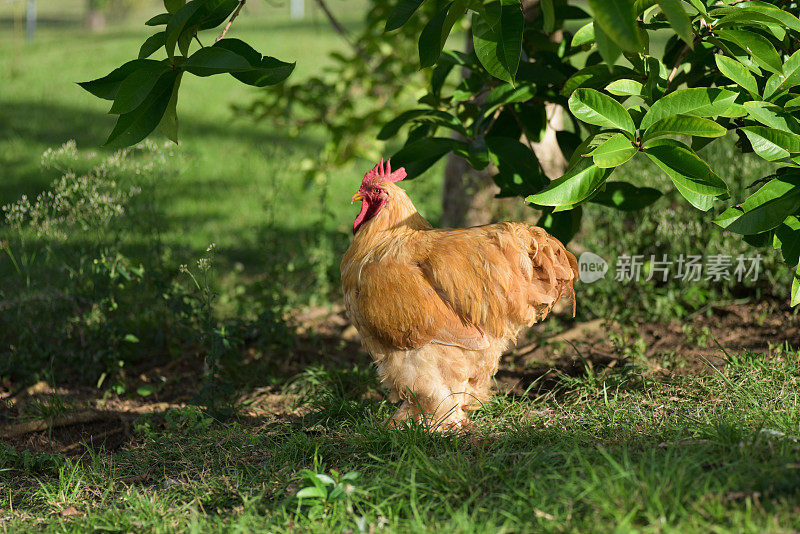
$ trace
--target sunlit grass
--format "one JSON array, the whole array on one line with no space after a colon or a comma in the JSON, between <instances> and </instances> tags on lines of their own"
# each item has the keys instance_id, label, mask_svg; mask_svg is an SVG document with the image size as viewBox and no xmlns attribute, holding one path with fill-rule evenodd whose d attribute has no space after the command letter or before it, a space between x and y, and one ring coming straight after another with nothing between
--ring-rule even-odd
<instances>
[{"instance_id":1,"label":"sunlit grass","mask_svg":"<svg viewBox=\"0 0 800 534\"><path fill-rule=\"evenodd\" d=\"M477 431L468 436L430 434L418 428L387 430L381 423L393 407L363 392L375 385L362 370L327 373L319 369L300 376L293 387L311 402L305 416L273 419L269 413L253 414L225 424L211 420L194 409L170 412L164 417L139 419L131 442L111 456L88 454L79 460L65 460L56 468L46 462L27 473L5 452L5 464L11 468L0 488L14 507L3 512L6 527L12 531L39 524L47 516L49 529L72 532L100 529L164 532L176 530L363 531L378 529L388 532L654 531L675 532L789 532L799 528L800 479L797 475L800 408L797 385L800 363L797 352L777 351L769 355L752 353L729 355L718 369L710 366L694 376L664 377L609 369L600 380L562 381L551 394L532 398L497 396L476 416ZM79 515L64 518L57 514L73 506ZM341 489L334 492L336 480L348 472ZM299 491L317 484L324 490ZM306 470L324 475L317 481Z\"/></svg>"},{"instance_id":2,"label":"sunlit grass","mask_svg":"<svg viewBox=\"0 0 800 534\"><path fill-rule=\"evenodd\" d=\"M164 240L182 258L202 250L211 242L217 243L222 261L242 262L249 267L264 263L267 256L281 251L266 251L264 234L273 227L288 233L313 230L346 234L350 229L355 209L348 200L371 162L356 162L350 168L326 170L327 185L305 183L303 176L304 159L313 162L322 149L325 133L322 127L310 127L295 139L265 123L232 114L231 104L248 105L260 91L226 76L203 78L184 77L178 107L180 123L179 171L163 177L156 187L160 210L164 215ZM106 113L111 104L85 92L74 83L99 77L136 56L143 40L155 31L142 23L160 9L156 2L147 10L139 11L123 24L111 24L105 32L93 35L81 26L82 4L71 11L55 2L38 2L42 20L34 43L28 44L14 36L13 24L0 25L0 74L4 80L0 100L0 161L4 167L0 184L0 205L16 200L23 192L32 197L56 177L39 169L39 157L46 149L75 138L81 152L99 151L115 120ZM304 21L290 22L287 3L251 2L235 23L227 36L246 40L263 53L298 63L293 80L321 73L329 62L328 53L349 46L327 23L318 8L309 3ZM440 195L437 178L412 184L422 193L417 202L429 215L437 216ZM357 29L361 23L360 0L337 0L330 5L349 28ZM199 39L211 43L217 33L206 31Z\"/></svg>"}]
</instances>

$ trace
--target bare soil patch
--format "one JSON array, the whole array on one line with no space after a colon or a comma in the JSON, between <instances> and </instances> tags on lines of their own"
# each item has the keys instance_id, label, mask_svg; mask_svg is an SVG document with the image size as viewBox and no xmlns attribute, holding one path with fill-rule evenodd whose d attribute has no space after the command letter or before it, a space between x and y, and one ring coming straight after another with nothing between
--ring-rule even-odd
<instances>
[{"instance_id":1,"label":"bare soil patch","mask_svg":"<svg viewBox=\"0 0 800 534\"><path fill-rule=\"evenodd\" d=\"M575 324L551 337L536 336L537 328L532 329L534 338L505 353L497 380L501 394L540 395L555 389L560 375L576 376L625 365L635 360L648 366L650 371L665 378L678 374L699 374L711 372L710 365L724 365L725 351L732 354L744 351L769 353L787 344L794 347L800 345L800 317L783 302L772 300L754 304L730 304L710 306L687 321L664 323L644 323L624 326L602 319ZM162 365L136 370L141 385L160 381L165 385L150 396L110 396L95 388L65 385L55 388L42 382L26 387L0 383L0 440L20 450L78 455L89 449L113 451L131 439L131 423L142 414L162 414L170 409L186 406L196 391L201 378L203 354L190 352ZM297 326L296 347L291 358L277 363L280 373L289 378L311 365L348 369L356 365L367 366L371 360L361 348L357 332L348 324L341 307L304 310L293 318ZM256 423L302 416L295 398L278 387L267 385L251 386L237 393L237 401L245 406L240 415ZM254 349L246 346L242 366L254 365Z\"/></svg>"}]
</instances>

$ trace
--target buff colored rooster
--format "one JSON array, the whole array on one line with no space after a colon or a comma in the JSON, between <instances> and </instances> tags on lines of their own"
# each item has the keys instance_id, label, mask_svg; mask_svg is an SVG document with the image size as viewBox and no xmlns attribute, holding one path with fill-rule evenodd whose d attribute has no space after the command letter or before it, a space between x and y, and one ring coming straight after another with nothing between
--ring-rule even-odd
<instances>
[{"instance_id":1,"label":"buff colored rooster","mask_svg":"<svg viewBox=\"0 0 800 534\"><path fill-rule=\"evenodd\" d=\"M469 421L465 414L490 396L491 381L498 368L500 356L524 329L545 318L556 302L564 296L574 300L573 283L578 270L575 258L560 242L540 228L526 223L506 222L463 229L434 229L417 211L408 196L396 183L407 176L403 167L393 172L389 162L382 161L365 176L352 201L363 202L353 225L354 238L341 263L341 273L346 313L360 334L364 346L375 361L382 383L389 389L392 402L403 402L390 421L396 424L420 420L438 430L467 428Z\"/></svg>"}]
</instances>

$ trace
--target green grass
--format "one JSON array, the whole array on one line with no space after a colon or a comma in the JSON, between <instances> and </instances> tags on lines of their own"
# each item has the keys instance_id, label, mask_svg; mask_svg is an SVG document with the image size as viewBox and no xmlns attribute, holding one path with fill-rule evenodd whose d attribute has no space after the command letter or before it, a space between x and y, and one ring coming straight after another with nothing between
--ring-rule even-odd
<instances>
[{"instance_id":1,"label":"green grass","mask_svg":"<svg viewBox=\"0 0 800 534\"><path fill-rule=\"evenodd\" d=\"M469 436L430 434L421 429L387 430L380 425L392 407L365 395L375 385L363 371L311 372L305 374L304 415L281 416L257 411L226 424L210 420L195 409L167 412L166 416L141 418L135 426L133 440L112 455L88 453L78 460L29 459L31 469L19 470L9 458L1 487L4 526L9 532L33 528L56 532L111 531L163 532L330 531L441 532L792 532L800 528L800 485L797 436L800 420L797 377L800 373L798 353L777 351L769 355L746 353L731 356L694 374L664 378L626 368L578 378L562 378L554 390L529 397L498 396L476 414L477 431ZM336 495L324 483L320 497L298 501L297 496L316 472L335 477L357 471ZM81 514L70 518L57 515L72 505Z\"/></svg>"},{"instance_id":2,"label":"green grass","mask_svg":"<svg viewBox=\"0 0 800 534\"><path fill-rule=\"evenodd\" d=\"M259 92L228 77L196 78L188 75L182 84L178 110L180 125L179 167L176 172L164 177L158 187L166 244L177 249L184 260L204 250L211 241L217 244L221 260L230 265L238 261L254 268L268 259L272 251L263 250L265 232L284 232L294 242L306 240L308 230L347 235L356 213L348 200L373 162L359 161L349 168L328 172L324 206L321 200L323 186L304 184L302 165L306 159L313 162L325 143L322 128L310 128L293 139L265 122L257 122L232 114L231 104L248 105ZM0 20L8 20L0 29L0 75L4 81L0 99L0 161L4 162L0 191L0 205L14 201L23 193L34 196L57 176L40 171L39 158L45 150L74 138L82 153L97 152L114 125L114 118L106 114L110 105L79 88L75 82L99 78L126 61L135 58L142 41L154 31L142 22L159 11L158 2L132 16L129 23L112 25L102 34L91 34L82 28L83 1L62 5L54 0L37 2L42 21L34 43L26 45L10 23L12 7L0 6ZM252 1L233 25L228 36L243 39L265 54L296 63L295 79L319 73L328 63L328 54L348 46L330 27L319 10L309 2L307 18L301 22L289 22L287 5ZM416 181L410 189L418 191L418 205L435 219L440 197L437 179ZM347 26L356 29L361 23L363 4L360 0L337 0L331 4ZM217 34L209 30L199 37L209 43Z\"/></svg>"},{"instance_id":3,"label":"green grass","mask_svg":"<svg viewBox=\"0 0 800 534\"><path fill-rule=\"evenodd\" d=\"M771 256L768 275L758 285L721 290L706 281L690 286L645 284L624 288L611 280L578 288L580 318L616 318L625 333L613 332L617 368L597 366L534 384L531 395L496 397L475 414L476 431L468 436L430 434L419 428L388 430L380 424L392 414L363 355L336 333L295 331L283 321L287 308L336 300L339 258L346 247L355 210L348 201L371 161L328 172L324 182L305 186L302 167L317 156L325 140L322 128L311 128L295 136L232 114L230 104L248 104L258 93L229 78L186 79L179 104L181 141L148 177L114 176L148 189L130 206L133 222L112 227L113 236L78 230L61 243L33 240L26 245L41 255L31 287L26 289L6 254L0 253L0 312L14 333L12 370L0 363L0 393L43 379L89 397L99 406L138 405L170 395L201 405L217 394L219 421L193 405L137 419L120 449L85 452L81 457L46 453L49 433L33 434L14 448L0 443L0 527L3 532L38 530L57 532L290 531L441 532L787 532L800 530L800 406L797 395L800 358L797 352L736 353L695 368L679 353L643 362L643 339L632 333L636 318L678 318L706 304L787 285ZM114 124L107 105L78 88L74 82L99 77L133 56L151 30L138 23L113 23L105 33L90 34L81 27L82 1L38 1L42 21L36 41L28 46L15 34L9 5L0 4L0 205L44 191L61 172L40 169L41 153L75 138L83 171L110 154L99 147ZM619 254L738 253L739 241L709 228L670 193L653 210L622 216L596 206L587 208L583 234L573 246L595 251L611 261ZM228 35L245 39L266 54L297 62L298 80L324 68L327 53L346 46L317 13L301 24L288 23L288 6L251 2ZM737 194L765 171L750 158L731 158L730 146L715 142L708 158ZM440 168L406 186L421 212L436 222L440 201ZM195 261L212 241L218 246L211 281L196 290L176 266L186 262L201 279ZM76 398L57 395L30 406L22 419L58 416L82 406ZM614 177L668 190L666 179L642 159ZM128 259L118 265L146 264L145 273L131 282L95 258L120 250ZM360 0L332 0L332 6L352 29L359 26ZM80 303L40 301L36 291L56 288L77 296ZM704 345L710 333L686 330L694 345ZM192 357L170 373L158 370L188 353ZM219 377L202 368L216 358L222 363ZM25 232L13 237L16 252L24 252ZM158 10L155 4L131 20L142 21ZM688 231L661 226L686 221ZM218 297L206 308L198 295ZM24 306L3 308L18 297ZM297 495L319 495L298 503Z\"/></svg>"}]
</instances>

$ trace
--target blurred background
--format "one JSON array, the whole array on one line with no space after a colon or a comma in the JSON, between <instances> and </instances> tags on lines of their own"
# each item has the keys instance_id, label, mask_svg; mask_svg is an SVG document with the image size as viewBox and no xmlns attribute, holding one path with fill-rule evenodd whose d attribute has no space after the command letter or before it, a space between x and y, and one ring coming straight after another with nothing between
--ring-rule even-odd
<instances>
[{"instance_id":1,"label":"blurred background","mask_svg":"<svg viewBox=\"0 0 800 534\"><path fill-rule=\"evenodd\" d=\"M251 0L228 33L281 60L298 62L294 75L281 86L256 90L227 77L185 78L178 106L181 139L177 146L158 135L135 148L118 153L101 147L114 122L107 105L75 84L97 78L135 56L142 41L155 30L142 22L163 10L161 2L146 0L4 1L0 3L0 202L5 220L0 228L0 378L10 383L69 379L122 393L141 389L138 368L189 354L205 358L205 373L216 374L224 361L260 360L277 383L285 380L287 362L300 369L306 362L296 336L314 332L336 344L355 339L341 312L338 267L358 208L348 202L366 170L399 147L375 140L379 129L418 98L427 74L418 70L415 41L401 32L383 36L382 23L391 6L386 0L332 0L327 4ZM666 195L645 211L621 213L599 205L586 205L583 226L569 246L577 254L590 251L607 261L611 269L605 279L578 288L577 321L605 320L627 325L712 315L715 307L765 305L788 312L789 274L769 246L758 251L709 223L712 219L679 200L666 177L642 157L618 171L618 179L658 188ZM700 255L755 256L761 254L758 279L648 280L650 257ZM704 148L715 172L728 179L734 198L743 198L744 186L765 173L755 158L733 156L732 139ZM417 179L403 183L421 213L435 225L442 223L444 160ZM495 201L484 194L483 220L511 217L537 221L539 214L515 200ZM643 255L642 280L625 283L613 279L615 263L623 255ZM330 357L316 342L307 352L311 361ZM632 348L640 335L630 328L619 343ZM451 38L453 48L463 43L464 31ZM217 34L207 30L199 39L211 43ZM564 327L556 320L535 332ZM403 30L414 36L420 21ZM349 345L347 358L362 358Z\"/></svg>"}]
</instances>

